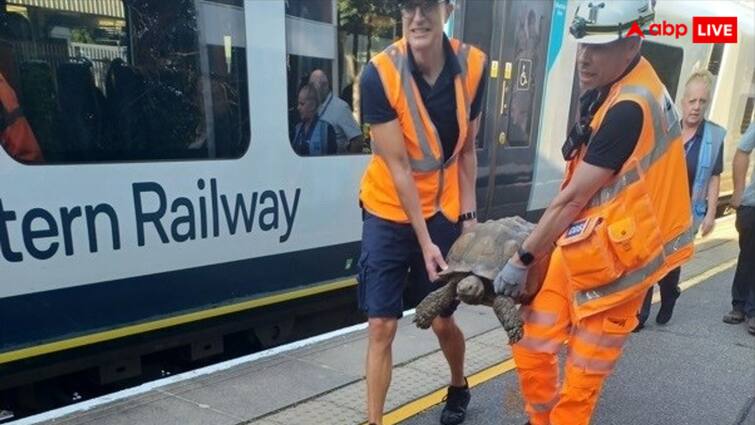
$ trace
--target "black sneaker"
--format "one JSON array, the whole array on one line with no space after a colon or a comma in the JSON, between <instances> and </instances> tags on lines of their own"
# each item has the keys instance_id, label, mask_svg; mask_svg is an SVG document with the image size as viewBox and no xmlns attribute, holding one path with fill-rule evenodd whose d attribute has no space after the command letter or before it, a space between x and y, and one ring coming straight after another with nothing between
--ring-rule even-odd
<instances>
[{"instance_id":1,"label":"black sneaker","mask_svg":"<svg viewBox=\"0 0 755 425\"><path fill-rule=\"evenodd\" d=\"M442 411L440 422L443 425L456 425L460 424L465 420L467 407L471 397L468 384L463 387L459 387L449 386L447 394L444 399L446 403Z\"/></svg>"}]
</instances>

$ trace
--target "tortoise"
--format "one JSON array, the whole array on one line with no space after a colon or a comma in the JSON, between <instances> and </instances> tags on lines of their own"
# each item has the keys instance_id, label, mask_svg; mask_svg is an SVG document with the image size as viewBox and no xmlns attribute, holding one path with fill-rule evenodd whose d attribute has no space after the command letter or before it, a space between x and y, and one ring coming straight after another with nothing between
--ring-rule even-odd
<instances>
[{"instance_id":1,"label":"tortoise","mask_svg":"<svg viewBox=\"0 0 755 425\"><path fill-rule=\"evenodd\" d=\"M523 323L516 305L516 301L511 298L495 294L492 282L511 256L515 254L521 244L534 228L534 225L517 216L477 224L472 230L461 235L453 244L447 257L448 268L439 273L439 281L443 286L427 295L416 307L414 321L419 328L426 329L431 325L433 319L452 303L458 297L462 301L471 305L481 304L491 306L508 335L510 344L514 344L523 337Z\"/></svg>"}]
</instances>

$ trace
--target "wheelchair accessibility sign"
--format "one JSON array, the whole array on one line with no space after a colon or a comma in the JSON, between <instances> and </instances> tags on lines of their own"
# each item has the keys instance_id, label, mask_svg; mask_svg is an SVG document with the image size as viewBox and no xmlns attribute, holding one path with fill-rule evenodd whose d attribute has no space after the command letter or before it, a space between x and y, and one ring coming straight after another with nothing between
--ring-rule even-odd
<instances>
[{"instance_id":1,"label":"wheelchair accessibility sign","mask_svg":"<svg viewBox=\"0 0 755 425\"><path fill-rule=\"evenodd\" d=\"M532 64L532 60L523 58L518 60L517 65L516 84L515 89L518 91L526 91L530 89L530 85Z\"/></svg>"}]
</instances>

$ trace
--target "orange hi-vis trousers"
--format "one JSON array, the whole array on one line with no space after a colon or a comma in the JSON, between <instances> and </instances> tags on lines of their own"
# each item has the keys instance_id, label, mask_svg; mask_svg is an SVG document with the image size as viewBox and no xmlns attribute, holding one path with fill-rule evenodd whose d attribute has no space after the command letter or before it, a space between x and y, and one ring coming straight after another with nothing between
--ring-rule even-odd
<instances>
[{"instance_id":1,"label":"orange hi-vis trousers","mask_svg":"<svg viewBox=\"0 0 755 425\"><path fill-rule=\"evenodd\" d=\"M564 267L560 249L555 249L543 286L530 305L523 309L524 329L524 338L512 347L528 415L532 425L588 425L605 379L613 370L621 354L624 343L638 322L636 316L643 301L644 293L618 306L577 321L571 307L571 290ZM559 376L558 353L566 342L568 346L568 355L565 367L565 377L560 392L558 386Z\"/></svg>"}]
</instances>

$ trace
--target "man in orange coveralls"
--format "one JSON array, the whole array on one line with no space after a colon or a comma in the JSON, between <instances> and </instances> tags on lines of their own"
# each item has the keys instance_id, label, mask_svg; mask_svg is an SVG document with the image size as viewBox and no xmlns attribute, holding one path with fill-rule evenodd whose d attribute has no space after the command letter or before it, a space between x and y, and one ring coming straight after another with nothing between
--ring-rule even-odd
<instances>
[{"instance_id":1,"label":"man in orange coveralls","mask_svg":"<svg viewBox=\"0 0 755 425\"><path fill-rule=\"evenodd\" d=\"M612 372L622 352L624 342L637 323L636 316L648 287L692 256L691 209L679 120L667 91L649 62L640 55L642 30L654 20L652 0L634 0L617 2L584 1L577 10L569 32L578 40L577 67L581 88L580 119L572 128L562 150L568 167L559 193L547 209L538 225L493 282L497 292L517 298L524 292L528 267L554 249L543 286L530 305L523 309L525 336L513 349L530 425L588 425L605 378ZM558 352L568 340L568 355L562 389L558 390Z\"/></svg>"}]
</instances>

